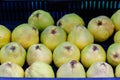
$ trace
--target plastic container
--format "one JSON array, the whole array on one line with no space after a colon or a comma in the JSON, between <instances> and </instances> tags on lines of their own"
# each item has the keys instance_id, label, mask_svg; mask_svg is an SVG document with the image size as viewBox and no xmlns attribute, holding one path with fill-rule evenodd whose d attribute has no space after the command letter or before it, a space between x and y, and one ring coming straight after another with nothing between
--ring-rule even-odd
<instances>
[{"instance_id":1,"label":"plastic container","mask_svg":"<svg viewBox=\"0 0 120 80\"><path fill-rule=\"evenodd\" d=\"M94 17L101 15L105 15L109 17L111 17L111 16L116 10L120 9L120 1L118 0L1 0L0 3L0 24L4 25L10 29L11 31L18 25L23 23L27 23L28 18L33 11L40 9L42 9L46 11L50 12L56 23L58 19L59 19L64 15L68 13L75 13L79 15L84 19L86 25L86 27L90 19L92 19ZM98 43L100 44L104 47L105 51L107 49L109 45L113 42L112 37L106 41L102 43ZM4 79L8 80L19 79L23 79L27 80L28 78L0 78L0 80ZM55 64L51 64L54 69L55 73L57 69L54 65ZM37 79L41 80L44 78L29 78L32 79ZM88 79L93 79L91 78L83 78L83 80ZM108 79L119 79L117 78L105 78ZM24 67L25 69L27 65L25 63ZM104 80L104 78L97 78L97 80L99 79L103 79ZM50 78L46 80L51 80ZM69 77L69 80L72 80L72 78L70 79ZM78 79L76 78L75 78L73 79ZM53 78L52 80L54 80Z\"/></svg>"}]
</instances>

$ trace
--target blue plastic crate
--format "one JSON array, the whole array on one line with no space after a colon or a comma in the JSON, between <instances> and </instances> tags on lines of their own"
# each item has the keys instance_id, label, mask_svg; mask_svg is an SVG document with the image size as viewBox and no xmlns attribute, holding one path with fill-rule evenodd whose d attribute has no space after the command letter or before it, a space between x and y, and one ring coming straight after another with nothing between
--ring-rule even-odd
<instances>
[{"instance_id":1,"label":"blue plastic crate","mask_svg":"<svg viewBox=\"0 0 120 80\"><path fill-rule=\"evenodd\" d=\"M11 31L18 25L23 23L27 23L28 18L33 11L40 9L42 9L46 11L50 12L56 23L58 19L59 19L64 15L68 13L75 13L81 16L84 20L86 25L88 24L88 21L94 17L101 15L105 15L109 17L111 17L111 16L116 10L120 9L120 1L118 0L1 0L0 3L0 24L2 24L9 28ZM19 80L23 79L27 80L29 79L34 80L32 79L40 80L44 79L49 80L55 80L56 78L55 79L49 78L0 78L0 80L6 79L7 80L12 80L16 79ZM104 48L106 51L108 47L113 41L111 36L109 40L102 43L98 43L101 44ZM76 80L80 79L85 80L89 80L87 79L93 80L93 78L68 78L70 80ZM98 79L102 80L106 79L107 80L115 80L120 78L95 78L98 80ZM55 72L56 72L57 69L54 64L51 64ZM60 80L63 80L67 78L57 78ZM25 63L24 67L25 69L27 65Z\"/></svg>"}]
</instances>

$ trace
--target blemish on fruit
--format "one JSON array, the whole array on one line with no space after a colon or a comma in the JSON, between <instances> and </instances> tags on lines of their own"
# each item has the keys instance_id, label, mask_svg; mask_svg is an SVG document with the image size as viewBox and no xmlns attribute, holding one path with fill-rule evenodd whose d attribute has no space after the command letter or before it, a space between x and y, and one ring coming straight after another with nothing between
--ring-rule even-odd
<instances>
[{"instance_id":1,"label":"blemish on fruit","mask_svg":"<svg viewBox=\"0 0 120 80\"><path fill-rule=\"evenodd\" d=\"M63 25L62 24L59 20L58 25L59 26Z\"/></svg>"},{"instance_id":2,"label":"blemish on fruit","mask_svg":"<svg viewBox=\"0 0 120 80\"><path fill-rule=\"evenodd\" d=\"M53 34L57 33L56 32L56 30L54 29L50 32Z\"/></svg>"},{"instance_id":3,"label":"blemish on fruit","mask_svg":"<svg viewBox=\"0 0 120 80\"><path fill-rule=\"evenodd\" d=\"M12 67L11 63L7 63L6 65L10 67Z\"/></svg>"},{"instance_id":4,"label":"blemish on fruit","mask_svg":"<svg viewBox=\"0 0 120 80\"><path fill-rule=\"evenodd\" d=\"M10 48L13 52L15 50L15 46L11 46Z\"/></svg>"},{"instance_id":5,"label":"blemish on fruit","mask_svg":"<svg viewBox=\"0 0 120 80\"><path fill-rule=\"evenodd\" d=\"M66 49L69 51L71 48L71 46L65 46L65 50Z\"/></svg>"},{"instance_id":6,"label":"blemish on fruit","mask_svg":"<svg viewBox=\"0 0 120 80\"><path fill-rule=\"evenodd\" d=\"M72 60L70 63L72 68L74 68L76 63L78 62L76 60Z\"/></svg>"},{"instance_id":7,"label":"blemish on fruit","mask_svg":"<svg viewBox=\"0 0 120 80\"><path fill-rule=\"evenodd\" d=\"M100 64L103 65L105 68L106 66L106 65L104 62Z\"/></svg>"},{"instance_id":8,"label":"blemish on fruit","mask_svg":"<svg viewBox=\"0 0 120 80\"><path fill-rule=\"evenodd\" d=\"M37 17L38 18L40 14L41 13L38 13L34 15Z\"/></svg>"},{"instance_id":9,"label":"blemish on fruit","mask_svg":"<svg viewBox=\"0 0 120 80\"><path fill-rule=\"evenodd\" d=\"M93 46L93 51L95 51L99 49L95 46Z\"/></svg>"},{"instance_id":10,"label":"blemish on fruit","mask_svg":"<svg viewBox=\"0 0 120 80\"><path fill-rule=\"evenodd\" d=\"M31 28L36 31L36 28L34 27Z\"/></svg>"},{"instance_id":11,"label":"blemish on fruit","mask_svg":"<svg viewBox=\"0 0 120 80\"><path fill-rule=\"evenodd\" d=\"M118 53L117 53L113 55L114 58L118 58L119 57Z\"/></svg>"},{"instance_id":12,"label":"blemish on fruit","mask_svg":"<svg viewBox=\"0 0 120 80\"><path fill-rule=\"evenodd\" d=\"M97 24L98 26L102 25L102 23L99 19Z\"/></svg>"},{"instance_id":13,"label":"blemish on fruit","mask_svg":"<svg viewBox=\"0 0 120 80\"><path fill-rule=\"evenodd\" d=\"M39 49L40 49L40 47L38 45L34 48Z\"/></svg>"}]
</instances>

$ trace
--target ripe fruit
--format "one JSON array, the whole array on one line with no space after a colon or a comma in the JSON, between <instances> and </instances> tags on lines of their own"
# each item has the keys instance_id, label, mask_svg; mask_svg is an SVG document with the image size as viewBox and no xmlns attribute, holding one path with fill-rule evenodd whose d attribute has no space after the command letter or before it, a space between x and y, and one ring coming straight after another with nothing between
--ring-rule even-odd
<instances>
[{"instance_id":1,"label":"ripe fruit","mask_svg":"<svg viewBox=\"0 0 120 80\"><path fill-rule=\"evenodd\" d=\"M113 66L118 66L116 65L120 64L120 43L115 43L111 44L108 48L107 53L107 59L108 63L112 65Z\"/></svg>"},{"instance_id":2,"label":"ripe fruit","mask_svg":"<svg viewBox=\"0 0 120 80\"><path fill-rule=\"evenodd\" d=\"M111 17L111 19L113 23L115 26L115 30L118 31L120 30L120 9L118 9Z\"/></svg>"},{"instance_id":3,"label":"ripe fruit","mask_svg":"<svg viewBox=\"0 0 120 80\"><path fill-rule=\"evenodd\" d=\"M29 16L28 20L28 24L34 25L36 27L41 31L45 29L46 27L54 24L54 21L52 17L49 12L42 10L37 10L35 11Z\"/></svg>"},{"instance_id":4,"label":"ripe fruit","mask_svg":"<svg viewBox=\"0 0 120 80\"><path fill-rule=\"evenodd\" d=\"M11 32L8 28L2 25L0 25L0 48L4 46L6 44L10 42Z\"/></svg>"},{"instance_id":5,"label":"ripe fruit","mask_svg":"<svg viewBox=\"0 0 120 80\"><path fill-rule=\"evenodd\" d=\"M25 77L32 78L54 78L55 76L52 68L49 64L42 62L38 61L40 62L35 62L25 70Z\"/></svg>"},{"instance_id":6,"label":"ripe fruit","mask_svg":"<svg viewBox=\"0 0 120 80\"><path fill-rule=\"evenodd\" d=\"M81 50L86 46L94 42L94 38L92 34L87 30L88 29L82 26L78 25L74 27L72 31L71 29L71 31L68 35L68 40L67 38L68 41L74 43L78 48L79 46L80 51Z\"/></svg>"},{"instance_id":7,"label":"ripe fruit","mask_svg":"<svg viewBox=\"0 0 120 80\"><path fill-rule=\"evenodd\" d=\"M106 61L106 53L102 46L98 44L91 44L87 46L81 51L81 61L84 66L88 68L90 67L90 65L96 62L102 61Z\"/></svg>"},{"instance_id":8,"label":"ripe fruit","mask_svg":"<svg viewBox=\"0 0 120 80\"><path fill-rule=\"evenodd\" d=\"M27 63L30 65L36 61L42 61L49 64L52 62L52 54L51 50L47 48L44 44L34 44L28 48L27 55Z\"/></svg>"},{"instance_id":9,"label":"ripe fruit","mask_svg":"<svg viewBox=\"0 0 120 80\"><path fill-rule=\"evenodd\" d=\"M120 77L120 64L118 64L115 69L115 77Z\"/></svg>"},{"instance_id":10,"label":"ripe fruit","mask_svg":"<svg viewBox=\"0 0 120 80\"><path fill-rule=\"evenodd\" d=\"M102 78L108 77L106 78L110 77L114 77L114 74L113 69L111 65L105 62L98 62L94 63L88 68L87 73L87 77L90 78L94 78L92 77L97 78L103 77Z\"/></svg>"},{"instance_id":11,"label":"ripe fruit","mask_svg":"<svg viewBox=\"0 0 120 80\"><path fill-rule=\"evenodd\" d=\"M61 43L66 41L66 38L67 36L64 30L61 30L63 29L57 26L48 26L41 34L40 38L42 43L47 46L47 47L53 51L56 47L58 45Z\"/></svg>"},{"instance_id":12,"label":"ripe fruit","mask_svg":"<svg viewBox=\"0 0 120 80\"><path fill-rule=\"evenodd\" d=\"M112 19L110 19L106 16L99 16L97 17L96 17L90 20L88 24L88 29L93 35L95 39L95 41L101 42L105 41L113 34L114 30L114 26L111 20Z\"/></svg>"},{"instance_id":13,"label":"ripe fruit","mask_svg":"<svg viewBox=\"0 0 120 80\"><path fill-rule=\"evenodd\" d=\"M10 61L15 63L21 66L23 66L25 62L26 54L26 52L24 48L18 43L14 42L11 42L7 44L2 47L0 51L0 57L1 63L3 63L7 61Z\"/></svg>"},{"instance_id":14,"label":"ripe fruit","mask_svg":"<svg viewBox=\"0 0 120 80\"><path fill-rule=\"evenodd\" d=\"M39 34L38 29L33 26L32 26L28 24L22 24L18 26L12 31L12 40L13 42L17 42L21 44L25 49L27 49L33 44L37 44L39 41Z\"/></svg>"},{"instance_id":15,"label":"ripe fruit","mask_svg":"<svg viewBox=\"0 0 120 80\"><path fill-rule=\"evenodd\" d=\"M58 68L57 72L56 76L57 74L57 78L85 78L86 76L86 74L83 66L80 62L75 60L71 60L71 61L65 63Z\"/></svg>"},{"instance_id":16,"label":"ripe fruit","mask_svg":"<svg viewBox=\"0 0 120 80\"><path fill-rule=\"evenodd\" d=\"M69 13L71 14L67 14L62 17L62 18L57 21L57 26L60 26L62 28L68 33L72 30L74 26L79 25L80 25L84 26L85 24L85 23L82 18L83 17L81 17L78 15L74 13Z\"/></svg>"},{"instance_id":17,"label":"ripe fruit","mask_svg":"<svg viewBox=\"0 0 120 80\"><path fill-rule=\"evenodd\" d=\"M118 31L114 34L114 38L112 39L114 39L114 43L120 43L120 31Z\"/></svg>"},{"instance_id":18,"label":"ripe fruit","mask_svg":"<svg viewBox=\"0 0 120 80\"><path fill-rule=\"evenodd\" d=\"M21 66L18 65L12 62L8 61L9 62L6 62L1 65L0 66L0 77L24 77L24 71Z\"/></svg>"},{"instance_id":19,"label":"ripe fruit","mask_svg":"<svg viewBox=\"0 0 120 80\"><path fill-rule=\"evenodd\" d=\"M53 60L56 66L59 67L63 64L69 61L74 60L78 60L79 62L80 58L80 52L79 48L78 48L73 44L69 42L64 42L60 44L59 44L55 49L53 52Z\"/></svg>"}]
</instances>

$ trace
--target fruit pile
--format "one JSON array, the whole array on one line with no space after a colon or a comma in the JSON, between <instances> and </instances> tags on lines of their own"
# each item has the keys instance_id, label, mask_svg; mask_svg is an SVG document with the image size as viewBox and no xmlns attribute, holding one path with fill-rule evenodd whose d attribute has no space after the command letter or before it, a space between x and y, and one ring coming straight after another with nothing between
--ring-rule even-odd
<instances>
[{"instance_id":1,"label":"fruit pile","mask_svg":"<svg viewBox=\"0 0 120 80\"><path fill-rule=\"evenodd\" d=\"M73 13L66 14L57 21L56 26L54 20L50 13L43 10L36 10L30 15L28 19L28 23L24 23L17 26L15 28L12 32L6 27L2 25L0 25L0 64L1 62L0 69L0 77L28 77L33 78L31 77L48 78L74 78L107 77L120 77L120 10L117 10L110 18L105 15L101 15L94 18L89 21L88 25L85 26L84 18L83 20L82 17L77 14ZM113 34L113 40L114 42L105 50L102 45L98 44L104 42L109 39ZM53 64L57 67L57 71L55 72L53 67L52 64ZM23 67L24 65L29 65L24 69Z\"/></svg>"}]
</instances>

